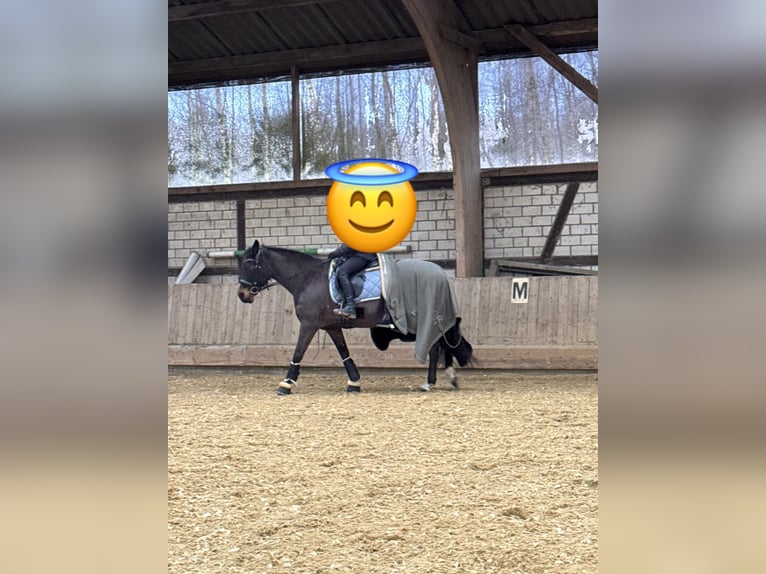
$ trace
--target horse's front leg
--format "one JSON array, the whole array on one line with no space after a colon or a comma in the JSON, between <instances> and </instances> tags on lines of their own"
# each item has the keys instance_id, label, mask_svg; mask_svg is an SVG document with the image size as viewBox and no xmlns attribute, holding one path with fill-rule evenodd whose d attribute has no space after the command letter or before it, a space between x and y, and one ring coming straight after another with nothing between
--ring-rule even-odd
<instances>
[{"instance_id":1,"label":"horse's front leg","mask_svg":"<svg viewBox=\"0 0 766 574\"><path fill-rule=\"evenodd\" d=\"M346 389L347 392L360 392L360 386L359 381L361 377L358 370L350 356L343 332L340 328L334 328L326 330L336 347L343 362L348 377L348 381Z\"/></svg>"},{"instance_id":2,"label":"horse's front leg","mask_svg":"<svg viewBox=\"0 0 766 574\"><path fill-rule=\"evenodd\" d=\"M288 369L286 377L278 386L277 391L278 395L289 395L297 383L300 367L300 362L312 339L317 330L314 326L311 327L301 324L298 341L294 351L293 356Z\"/></svg>"}]
</instances>

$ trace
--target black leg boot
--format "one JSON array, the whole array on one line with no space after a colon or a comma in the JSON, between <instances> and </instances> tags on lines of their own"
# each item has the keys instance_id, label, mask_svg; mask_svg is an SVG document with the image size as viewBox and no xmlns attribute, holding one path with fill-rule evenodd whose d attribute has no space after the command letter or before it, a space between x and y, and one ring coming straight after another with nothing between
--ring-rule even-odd
<instances>
[{"instance_id":1,"label":"black leg boot","mask_svg":"<svg viewBox=\"0 0 766 574\"><path fill-rule=\"evenodd\" d=\"M349 277L345 275L338 275L338 281L343 292L343 302L341 308L333 310L335 313L347 318L356 319L356 314L353 296L353 287Z\"/></svg>"}]
</instances>

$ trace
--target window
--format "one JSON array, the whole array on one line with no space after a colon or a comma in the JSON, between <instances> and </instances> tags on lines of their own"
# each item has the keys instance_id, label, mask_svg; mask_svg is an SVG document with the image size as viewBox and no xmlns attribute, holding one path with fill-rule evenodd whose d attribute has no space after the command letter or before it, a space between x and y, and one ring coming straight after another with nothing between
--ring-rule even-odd
<instances>
[{"instance_id":1,"label":"window","mask_svg":"<svg viewBox=\"0 0 766 574\"><path fill-rule=\"evenodd\" d=\"M324 169L333 162L359 157L374 157L395 159L411 163L423 171L447 171L452 168L445 113L434 71L430 68L410 68L378 72L309 79L301 81L302 138L303 160L302 177L323 177Z\"/></svg>"},{"instance_id":2,"label":"window","mask_svg":"<svg viewBox=\"0 0 766 574\"><path fill-rule=\"evenodd\" d=\"M291 89L289 82L272 82L260 84L168 92L168 186L179 186L285 180L292 179Z\"/></svg>"},{"instance_id":3,"label":"window","mask_svg":"<svg viewBox=\"0 0 766 574\"><path fill-rule=\"evenodd\" d=\"M539 57L485 62L479 64L479 88L481 164L484 168L594 161L598 160L597 105ZM563 55L565 60L593 83L597 84L598 52L585 52Z\"/></svg>"},{"instance_id":4,"label":"window","mask_svg":"<svg viewBox=\"0 0 766 574\"><path fill-rule=\"evenodd\" d=\"M381 157L410 162L423 171L450 171L452 164L445 113L434 71L428 67L411 68L301 79L301 178L323 178L325 168L333 162L360 157ZM293 154L290 81L169 92L168 98L168 186L181 186L289 180L293 177ZM481 164L483 168L593 161L598 159L597 105L538 57L484 62L479 64L479 104ZM598 72L598 52L582 52L562 56L577 70L596 84Z\"/></svg>"}]
</instances>

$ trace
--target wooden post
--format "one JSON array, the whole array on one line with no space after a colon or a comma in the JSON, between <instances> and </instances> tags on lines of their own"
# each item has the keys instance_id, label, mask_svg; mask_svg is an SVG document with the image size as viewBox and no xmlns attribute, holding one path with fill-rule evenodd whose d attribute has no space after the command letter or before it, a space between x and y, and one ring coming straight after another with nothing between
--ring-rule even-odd
<instances>
[{"instance_id":1,"label":"wooden post","mask_svg":"<svg viewBox=\"0 0 766 574\"><path fill-rule=\"evenodd\" d=\"M456 249L456 277L479 277L483 275L483 199L480 181L480 162L478 96L478 50L482 44L474 41L470 28L453 3L440 0L403 0L404 5L419 31L425 45L436 74L445 108L449 132L454 174Z\"/></svg>"},{"instance_id":2,"label":"wooden post","mask_svg":"<svg viewBox=\"0 0 766 574\"><path fill-rule=\"evenodd\" d=\"M247 248L246 237L245 199L240 199L236 201L236 214L237 250L243 250Z\"/></svg>"},{"instance_id":3,"label":"wooden post","mask_svg":"<svg viewBox=\"0 0 766 574\"><path fill-rule=\"evenodd\" d=\"M291 75L292 97L291 103L292 107L291 118L293 150L293 180L297 181L301 179L302 155L301 127L300 108L300 95L299 72L297 66L293 65L291 68Z\"/></svg>"},{"instance_id":4,"label":"wooden post","mask_svg":"<svg viewBox=\"0 0 766 574\"><path fill-rule=\"evenodd\" d=\"M571 183L568 184L551 228L548 235L540 257L540 260L544 263L548 263L551 259L557 243L567 219L576 195L579 189L580 183Z\"/></svg>"}]
</instances>

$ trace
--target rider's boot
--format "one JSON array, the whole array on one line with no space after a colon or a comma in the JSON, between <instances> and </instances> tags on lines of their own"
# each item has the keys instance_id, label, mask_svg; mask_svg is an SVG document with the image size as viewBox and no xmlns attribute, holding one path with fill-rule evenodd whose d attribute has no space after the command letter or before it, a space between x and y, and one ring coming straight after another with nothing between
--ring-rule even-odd
<instances>
[{"instance_id":1,"label":"rider's boot","mask_svg":"<svg viewBox=\"0 0 766 574\"><path fill-rule=\"evenodd\" d=\"M340 308L334 310L335 313L344 317L352 319L356 319L356 312L353 297L353 287L349 277L345 275L338 275L338 281L343 292L343 301Z\"/></svg>"}]
</instances>

